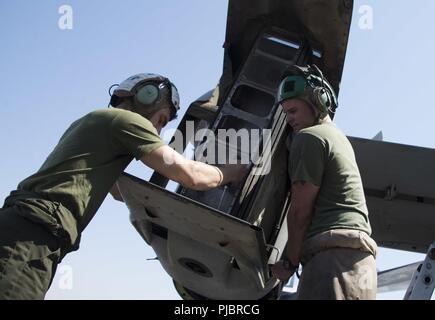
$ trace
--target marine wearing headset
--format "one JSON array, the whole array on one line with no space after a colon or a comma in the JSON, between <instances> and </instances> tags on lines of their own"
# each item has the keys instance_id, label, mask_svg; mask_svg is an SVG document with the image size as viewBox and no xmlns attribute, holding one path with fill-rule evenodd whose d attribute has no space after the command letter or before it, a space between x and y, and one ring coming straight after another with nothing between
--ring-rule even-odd
<instances>
[{"instance_id":1,"label":"marine wearing headset","mask_svg":"<svg viewBox=\"0 0 435 320\"><path fill-rule=\"evenodd\" d=\"M93 217L110 190L116 200L123 200L114 182L134 158L167 177L189 188L197 190L208 190L241 178L240 166L230 166L219 168L202 163L186 159L164 143L158 135L160 131L170 120L174 119L180 107L178 91L173 83L165 77L154 74L137 74L125 80L114 90L110 103L114 108L96 110L73 122L60 139L57 145L37 172L21 182L16 189L6 199L3 207L0 211L0 299L43 299L53 279L57 265L64 256L70 252L78 249L81 234Z\"/></svg>"},{"instance_id":2,"label":"marine wearing headset","mask_svg":"<svg viewBox=\"0 0 435 320\"><path fill-rule=\"evenodd\" d=\"M279 279L285 281L289 279L302 263L303 268L298 287L298 299L376 299L377 275L375 260L377 245L370 236L371 230L362 183L352 146L347 138L332 121L330 116L337 107L337 99L333 89L316 65L306 67L292 66L285 73L278 89L277 100L281 105L288 123L294 131L290 148L288 169L291 182L291 205L287 213L288 237L287 248L281 261L272 266L272 272Z\"/></svg>"}]
</instances>

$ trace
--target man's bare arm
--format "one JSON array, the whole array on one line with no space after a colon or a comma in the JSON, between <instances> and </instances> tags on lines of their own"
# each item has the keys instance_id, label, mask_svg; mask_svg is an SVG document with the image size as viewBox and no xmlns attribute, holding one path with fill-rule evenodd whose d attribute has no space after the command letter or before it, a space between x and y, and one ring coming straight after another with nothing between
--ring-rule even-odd
<instances>
[{"instance_id":1,"label":"man's bare arm","mask_svg":"<svg viewBox=\"0 0 435 320\"><path fill-rule=\"evenodd\" d=\"M141 159L143 163L171 180L175 181L188 188L201 191L209 190L233 181L239 178L241 168L236 166L227 166L223 168L220 168L200 162L187 159L183 156L168 146L163 146L158 148L146 156Z\"/></svg>"},{"instance_id":2,"label":"man's bare arm","mask_svg":"<svg viewBox=\"0 0 435 320\"><path fill-rule=\"evenodd\" d=\"M287 214L288 233L289 235L287 245L287 255L291 263L295 265L299 264L301 246L304 238L310 225L313 215L314 205L320 188L308 182L297 182L292 184L292 200L291 205Z\"/></svg>"},{"instance_id":3,"label":"man's bare arm","mask_svg":"<svg viewBox=\"0 0 435 320\"><path fill-rule=\"evenodd\" d=\"M320 189L311 183L301 182L297 182L292 185L292 202L287 214L288 233L287 252L286 254L292 265L296 267L300 261L300 254L302 242L311 223L315 201L319 190ZM288 280L296 270L295 269L286 267L284 261L280 261L270 267L275 277L283 281L288 281Z\"/></svg>"}]
</instances>

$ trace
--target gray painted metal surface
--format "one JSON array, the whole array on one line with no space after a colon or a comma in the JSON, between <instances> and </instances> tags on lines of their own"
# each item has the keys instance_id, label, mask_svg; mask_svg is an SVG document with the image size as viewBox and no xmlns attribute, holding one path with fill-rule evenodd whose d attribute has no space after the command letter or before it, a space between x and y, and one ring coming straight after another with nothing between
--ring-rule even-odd
<instances>
[{"instance_id":1,"label":"gray painted metal surface","mask_svg":"<svg viewBox=\"0 0 435 320\"><path fill-rule=\"evenodd\" d=\"M383 271L378 273L378 293L389 292L393 291L404 290L408 288L414 272L421 263L420 261L415 263L388 270Z\"/></svg>"},{"instance_id":2,"label":"gray painted metal surface","mask_svg":"<svg viewBox=\"0 0 435 320\"><path fill-rule=\"evenodd\" d=\"M185 139L182 152L189 142L197 148L201 146L188 135L187 121L193 121L197 129L271 129L271 138L261 143L271 146L271 153L258 155L271 163L271 172L266 176L257 175L259 171L266 170L264 166L249 165L247 180L234 191L223 187L207 192L196 192L180 187L175 194L164 190L168 180L155 172L149 183L127 175L121 177L118 184L131 213L132 222L145 241L153 247L163 267L174 280L178 291L180 285L195 295L215 299L258 299L279 289L278 280L270 278L268 263L274 263L283 254L287 231L284 216L289 203L286 139L289 132L281 109L276 106L275 95L281 75L287 67L293 64L315 63L322 68L338 94L343 68L352 14L353 1L343 0L268 0L229 0L223 71L218 87L191 104L178 127ZM259 144L251 152L258 153Z\"/></svg>"},{"instance_id":3,"label":"gray painted metal surface","mask_svg":"<svg viewBox=\"0 0 435 320\"><path fill-rule=\"evenodd\" d=\"M370 221L373 229L373 236L379 245L390 248L420 252L425 253L435 237L435 150L431 149L385 142L356 138L350 138L361 174L366 195Z\"/></svg>"},{"instance_id":4,"label":"gray painted metal surface","mask_svg":"<svg viewBox=\"0 0 435 320\"><path fill-rule=\"evenodd\" d=\"M406 300L430 300L433 294L435 287L435 241L428 250L425 260L422 262L413 275L413 278L409 286L404 298Z\"/></svg>"},{"instance_id":5,"label":"gray painted metal surface","mask_svg":"<svg viewBox=\"0 0 435 320\"><path fill-rule=\"evenodd\" d=\"M258 35L261 31L270 27L278 28L291 33L297 38L305 38L311 45L312 49L322 53L322 59L314 59L324 72L338 94L345 58L353 8L353 0L295 0L271 0L267 1L261 0L229 0L226 37L224 46L225 50L224 71L221 81L224 88L228 87L227 82L233 79L248 55Z\"/></svg>"},{"instance_id":6,"label":"gray painted metal surface","mask_svg":"<svg viewBox=\"0 0 435 320\"><path fill-rule=\"evenodd\" d=\"M131 214L130 218L133 224L146 241L154 248L161 264L171 277L196 293L212 299L259 299L268 293L278 282L270 277L268 273L266 249L263 234L261 229L244 221L191 200L124 173L118 181L118 185Z\"/></svg>"}]
</instances>

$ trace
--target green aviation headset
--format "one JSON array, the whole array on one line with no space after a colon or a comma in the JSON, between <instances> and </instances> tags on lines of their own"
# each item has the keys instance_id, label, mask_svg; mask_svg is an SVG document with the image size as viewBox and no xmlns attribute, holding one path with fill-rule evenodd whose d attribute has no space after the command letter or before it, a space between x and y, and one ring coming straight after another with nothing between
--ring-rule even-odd
<instances>
[{"instance_id":1,"label":"green aviation headset","mask_svg":"<svg viewBox=\"0 0 435 320\"><path fill-rule=\"evenodd\" d=\"M330 113L333 114L338 106L337 98L332 87L325 78L319 68L314 64L306 67L302 67L294 65L289 68L284 74L284 76L279 86L277 99L279 104L285 100L293 98L299 98L309 103L313 107L317 121L323 118Z\"/></svg>"},{"instance_id":2,"label":"green aviation headset","mask_svg":"<svg viewBox=\"0 0 435 320\"><path fill-rule=\"evenodd\" d=\"M163 98L162 92L163 88L170 88L170 83L168 79L165 79L161 82L145 82L139 85L134 89L135 91L134 99L136 104L143 105L151 105L159 103Z\"/></svg>"},{"instance_id":3,"label":"green aviation headset","mask_svg":"<svg viewBox=\"0 0 435 320\"><path fill-rule=\"evenodd\" d=\"M179 96L178 91L174 84L167 78L156 74L146 73L142 73L130 77L117 86L112 95L110 104L114 106L117 104L117 99L127 97L132 98L134 105L147 108L151 112L160 108L165 96L170 96L171 112L171 120L175 118L177 112L180 108Z\"/></svg>"}]
</instances>

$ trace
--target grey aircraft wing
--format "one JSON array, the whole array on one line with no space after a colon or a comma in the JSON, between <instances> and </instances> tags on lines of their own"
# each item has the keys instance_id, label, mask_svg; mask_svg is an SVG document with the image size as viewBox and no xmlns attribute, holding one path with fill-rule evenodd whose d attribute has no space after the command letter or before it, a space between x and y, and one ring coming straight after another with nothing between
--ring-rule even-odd
<instances>
[{"instance_id":1,"label":"grey aircraft wing","mask_svg":"<svg viewBox=\"0 0 435 320\"><path fill-rule=\"evenodd\" d=\"M378 293L381 293L395 291L406 290L408 287L412 278L413 274L417 268L422 262L414 263L392 269L383 271L378 273Z\"/></svg>"},{"instance_id":2,"label":"grey aircraft wing","mask_svg":"<svg viewBox=\"0 0 435 320\"><path fill-rule=\"evenodd\" d=\"M384 247L425 253L430 245L435 239L435 150L432 149L358 138L350 138L361 174L365 191L369 212L369 216L373 231L373 237L379 245Z\"/></svg>"}]
</instances>

